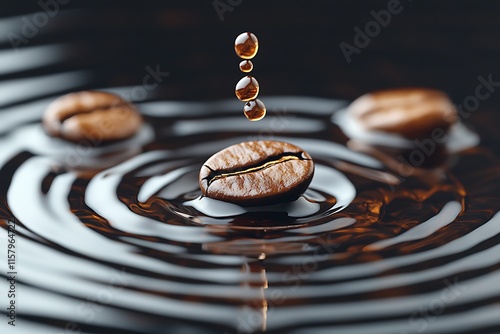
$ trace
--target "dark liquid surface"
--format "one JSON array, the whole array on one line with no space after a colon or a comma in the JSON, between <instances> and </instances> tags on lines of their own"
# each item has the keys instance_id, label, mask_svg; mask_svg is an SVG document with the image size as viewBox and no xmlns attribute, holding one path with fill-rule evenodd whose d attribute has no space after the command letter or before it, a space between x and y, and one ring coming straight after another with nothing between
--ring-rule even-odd
<instances>
[{"instance_id":1,"label":"dark liquid surface","mask_svg":"<svg viewBox=\"0 0 500 334\"><path fill-rule=\"evenodd\" d=\"M1 217L16 221L20 251L18 291L22 302L19 313L28 320L63 328L68 319L94 331L128 330L135 333L165 333L165 326L179 330L187 326L197 332L255 332L259 331L305 333L339 332L360 333L416 333L424 329L429 332L471 332L479 328L498 326L500 235L498 159L487 150L477 146L451 155L444 166L404 178L375 157L349 149L346 135L330 118L346 105L336 100L267 97L268 116L260 123L250 123L240 114L241 102L177 103L162 101L138 104L148 125L133 139L97 148L85 148L44 136L39 120L47 100L24 105L26 117L15 120L15 126L3 125L0 140ZM285 140L306 150L316 162L315 176L308 190L299 200L285 205L245 208L200 197L198 173L202 163L212 154L232 144L255 139Z\"/></svg>"}]
</instances>

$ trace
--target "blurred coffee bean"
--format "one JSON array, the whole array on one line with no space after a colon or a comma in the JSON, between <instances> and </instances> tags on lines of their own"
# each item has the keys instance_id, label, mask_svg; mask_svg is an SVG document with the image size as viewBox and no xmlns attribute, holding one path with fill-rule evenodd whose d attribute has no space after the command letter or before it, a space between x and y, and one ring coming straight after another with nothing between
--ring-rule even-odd
<instances>
[{"instance_id":1,"label":"blurred coffee bean","mask_svg":"<svg viewBox=\"0 0 500 334\"><path fill-rule=\"evenodd\" d=\"M457 120L457 112L455 107L446 94L440 91L436 90L420 88L404 88L372 92L364 95L352 102L348 109L349 114L358 121L361 126L368 130L387 132L397 134L410 139L423 138L431 137L435 131L442 131L446 132Z\"/></svg>"},{"instance_id":2,"label":"blurred coffee bean","mask_svg":"<svg viewBox=\"0 0 500 334\"><path fill-rule=\"evenodd\" d=\"M120 97L109 93L93 91L84 91L65 95L52 102L47 108L43 117L43 124L46 132L53 137L58 137L73 142L84 142L96 145L107 142L125 139L131 137L140 129L142 122L142 117L135 107L131 103Z\"/></svg>"}]
</instances>

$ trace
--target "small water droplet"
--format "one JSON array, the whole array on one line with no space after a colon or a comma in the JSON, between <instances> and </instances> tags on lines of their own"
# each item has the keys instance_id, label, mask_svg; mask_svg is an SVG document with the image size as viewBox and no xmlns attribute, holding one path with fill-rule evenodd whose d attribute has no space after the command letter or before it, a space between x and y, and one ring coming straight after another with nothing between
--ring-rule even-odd
<instances>
[{"instance_id":1,"label":"small water droplet","mask_svg":"<svg viewBox=\"0 0 500 334\"><path fill-rule=\"evenodd\" d=\"M260 120L265 117L266 113L266 108L264 104L258 99L247 102L244 107L244 113L247 118L251 121L256 121Z\"/></svg>"},{"instance_id":2,"label":"small water droplet","mask_svg":"<svg viewBox=\"0 0 500 334\"><path fill-rule=\"evenodd\" d=\"M256 54L258 50L258 40L254 33L246 32L241 34L236 38L234 46L236 54L243 59L252 59Z\"/></svg>"},{"instance_id":3,"label":"small water droplet","mask_svg":"<svg viewBox=\"0 0 500 334\"><path fill-rule=\"evenodd\" d=\"M242 60L244 61L240 62L239 67L241 71L247 73L252 71L253 69L253 63L249 60Z\"/></svg>"},{"instance_id":4,"label":"small water droplet","mask_svg":"<svg viewBox=\"0 0 500 334\"><path fill-rule=\"evenodd\" d=\"M251 76L245 76L238 82L235 89L235 93L238 99L242 101L249 101L254 99L258 96L259 90L259 85L256 79Z\"/></svg>"}]
</instances>

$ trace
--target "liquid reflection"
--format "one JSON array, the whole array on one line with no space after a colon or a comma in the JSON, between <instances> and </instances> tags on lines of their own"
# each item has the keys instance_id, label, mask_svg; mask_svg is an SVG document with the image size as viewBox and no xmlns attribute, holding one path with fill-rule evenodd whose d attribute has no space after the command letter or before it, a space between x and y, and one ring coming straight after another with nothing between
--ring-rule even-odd
<instances>
[{"instance_id":1,"label":"liquid reflection","mask_svg":"<svg viewBox=\"0 0 500 334\"><path fill-rule=\"evenodd\" d=\"M238 142L254 139L255 131L243 117L231 117L240 104L223 101L207 103L152 102L139 105L150 125L129 142L92 149L87 171L64 165L64 147L44 137L37 122L36 113L45 100L7 108L6 115L10 115L20 108L27 111L9 127L1 128L0 175L2 180L0 209L1 217L18 220L18 237L23 246L22 283L24 309L46 324L58 323L53 319L72 319L84 326L87 318L76 311L82 302L96 299L99 293L111 293L91 324L100 328L127 329L158 334L166 320L201 332L306 331L316 327L330 331L346 328L353 332L383 332L387 329L414 331L407 319L412 313L432 302L455 277L468 288L446 306L446 310L429 329L458 328L456 324L468 320L468 328L481 327L473 321L478 314L471 305L478 305L483 323L498 324L498 317L492 314L500 292L491 287L498 278L499 204L494 201L498 183L498 159L482 148L454 151L451 160L445 164L407 176L400 175L389 157L348 142L342 130L330 121L330 114L343 105L338 101L294 98L294 105L308 109L289 109L285 118L290 126L274 131L272 139L288 141L308 151L315 161L317 168L309 190L295 203L259 208L245 208L200 197L197 174L202 163L216 151ZM270 113L262 122L272 128L273 110L283 110L290 99L265 97ZM119 289L108 288L114 274L120 279ZM39 297L51 302L52 308L34 300ZM211 128L202 127L209 120Z\"/></svg>"}]
</instances>

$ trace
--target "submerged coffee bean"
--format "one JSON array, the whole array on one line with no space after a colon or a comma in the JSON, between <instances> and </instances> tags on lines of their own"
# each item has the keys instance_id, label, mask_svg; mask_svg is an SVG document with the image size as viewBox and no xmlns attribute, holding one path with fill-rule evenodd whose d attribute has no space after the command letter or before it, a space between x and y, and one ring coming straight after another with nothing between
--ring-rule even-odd
<instances>
[{"instance_id":1,"label":"submerged coffee bean","mask_svg":"<svg viewBox=\"0 0 500 334\"><path fill-rule=\"evenodd\" d=\"M437 90L418 88L406 88L404 89L397 89L374 92L364 95L352 102L348 109L351 116L359 122L365 129L379 131L394 133L410 139L429 137L434 129L440 129L446 132L457 120L457 113L454 106L446 94Z\"/></svg>"},{"instance_id":2,"label":"submerged coffee bean","mask_svg":"<svg viewBox=\"0 0 500 334\"><path fill-rule=\"evenodd\" d=\"M43 117L43 124L46 132L50 135L74 142L80 142L85 141L95 145L105 142L125 139L135 134L141 126L142 122L142 117L135 107L129 102L122 98L113 94L103 92L91 91L80 92L68 94L57 99L48 106Z\"/></svg>"},{"instance_id":3,"label":"submerged coffee bean","mask_svg":"<svg viewBox=\"0 0 500 334\"><path fill-rule=\"evenodd\" d=\"M273 141L250 141L231 146L215 154L206 161L200 171L199 178L200 187L204 196L245 206L266 205L295 200L306 190L312 179L314 172L314 164L309 154L298 147L285 142Z\"/></svg>"}]
</instances>

